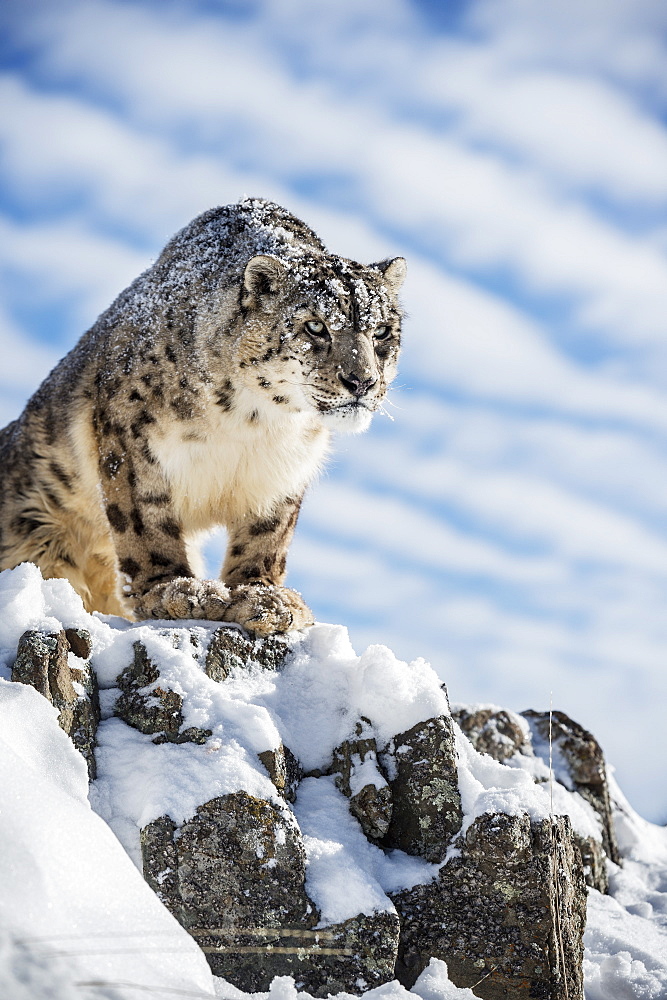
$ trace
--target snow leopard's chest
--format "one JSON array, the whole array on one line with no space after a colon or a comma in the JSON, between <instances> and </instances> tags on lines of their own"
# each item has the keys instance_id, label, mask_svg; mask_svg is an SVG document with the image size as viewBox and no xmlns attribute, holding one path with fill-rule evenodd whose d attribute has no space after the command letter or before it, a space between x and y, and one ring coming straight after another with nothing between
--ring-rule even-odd
<instances>
[{"instance_id":1,"label":"snow leopard's chest","mask_svg":"<svg viewBox=\"0 0 667 1000\"><path fill-rule=\"evenodd\" d=\"M179 426L171 426L150 444L170 488L173 505L186 530L202 530L217 524L229 524L241 518L267 515L276 503L289 496L298 496L318 472L326 454L329 434L307 414L287 414L284 419L271 421L228 414L214 414L186 433Z\"/></svg>"}]
</instances>

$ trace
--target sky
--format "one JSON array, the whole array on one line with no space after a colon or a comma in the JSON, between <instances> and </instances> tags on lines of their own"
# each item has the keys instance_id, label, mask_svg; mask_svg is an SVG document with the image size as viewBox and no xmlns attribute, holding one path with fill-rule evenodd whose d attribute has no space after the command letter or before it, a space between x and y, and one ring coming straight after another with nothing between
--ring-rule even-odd
<instances>
[{"instance_id":1,"label":"sky","mask_svg":"<svg viewBox=\"0 0 667 1000\"><path fill-rule=\"evenodd\" d=\"M3 0L0 17L0 422L13 420L44 376L124 287L153 261L169 237L202 210L252 194L275 199L316 229L333 252L367 263L401 253L406 259L404 350L387 417L378 415L367 435L337 438L329 469L308 494L291 551L288 583L300 590L320 620L347 624L357 650L379 641L407 660L425 656L445 680L452 701L565 711L596 734L632 804L650 820L667 822L667 669L667 5L651 0L336 0ZM207 548L212 574L217 572L225 539L218 537Z\"/></svg>"}]
</instances>

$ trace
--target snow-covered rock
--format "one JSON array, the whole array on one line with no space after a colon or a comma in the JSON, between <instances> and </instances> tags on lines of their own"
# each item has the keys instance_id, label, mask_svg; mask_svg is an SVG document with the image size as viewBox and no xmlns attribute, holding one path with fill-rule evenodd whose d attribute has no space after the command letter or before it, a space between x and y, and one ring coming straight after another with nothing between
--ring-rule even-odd
<instances>
[{"instance_id":1,"label":"snow-covered rock","mask_svg":"<svg viewBox=\"0 0 667 1000\"><path fill-rule=\"evenodd\" d=\"M423 999L473 996L490 996L513 979L494 926L511 916L524 935L536 923L524 903L549 912L542 934L547 972L532 970L545 996L562 996L557 951L575 957L581 921L581 843L602 844L604 824L598 809L559 771L553 783L524 718L479 719L490 749L499 734L501 761L478 752L453 723L440 681L425 661L402 664L383 646L356 655L342 627L319 625L266 654L239 631L198 623L139 624L87 614L65 581L42 581L36 568L26 565L0 575L0 737L6 746L0 795L5 893L0 901L0 995L9 999L82 996L134 997L138 987L240 998L247 995L211 974L199 944L217 957L238 948L227 968L260 968L261 977L245 981L263 997L296 997L299 982L326 996L326 985L375 998L408 998L406 988L390 978L401 917L398 972ZM623 867L610 863L610 896L590 890L584 966L588 999L667 995L667 837L633 813L611 779L608 790ZM89 633L102 710L95 754L99 773L86 800L86 765L57 724L58 711L28 686L9 683L21 636L29 630L55 637L70 628ZM422 775L412 801L395 812L423 817L400 844L391 832L394 810L411 778L405 764L417 744L426 752L413 758ZM419 919L454 923L453 902L474 968L468 969L445 937L419 931ZM300 963L271 982L272 957L301 953ZM246 899L246 924L224 921ZM353 981L332 970L358 961ZM554 908L560 907L560 938L554 945ZM433 854L422 835L435 823ZM569 997L582 996L576 977L570 981ZM273 897L282 869L286 894Z\"/></svg>"}]
</instances>

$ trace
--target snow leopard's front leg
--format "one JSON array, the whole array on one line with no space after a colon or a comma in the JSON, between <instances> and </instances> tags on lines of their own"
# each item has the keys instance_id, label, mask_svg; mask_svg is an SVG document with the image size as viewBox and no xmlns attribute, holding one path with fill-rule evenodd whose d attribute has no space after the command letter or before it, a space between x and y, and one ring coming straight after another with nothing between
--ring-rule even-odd
<instances>
[{"instance_id":1,"label":"snow leopard's front leg","mask_svg":"<svg viewBox=\"0 0 667 1000\"><path fill-rule=\"evenodd\" d=\"M301 498L287 497L275 506L271 514L262 518L246 518L230 525L228 550L221 576L230 591L230 603L225 612L224 620L237 622L250 631L262 636L301 628L314 623L314 615L297 592L282 586L286 573L287 553L299 512Z\"/></svg>"},{"instance_id":2,"label":"snow leopard's front leg","mask_svg":"<svg viewBox=\"0 0 667 1000\"><path fill-rule=\"evenodd\" d=\"M105 510L115 550L123 597L131 606L136 618L224 620L229 600L229 590L219 581L197 579L189 565L182 526L175 511L169 486L156 464L147 445L131 454L123 448L123 442L112 429L108 434L101 434L99 467Z\"/></svg>"}]
</instances>

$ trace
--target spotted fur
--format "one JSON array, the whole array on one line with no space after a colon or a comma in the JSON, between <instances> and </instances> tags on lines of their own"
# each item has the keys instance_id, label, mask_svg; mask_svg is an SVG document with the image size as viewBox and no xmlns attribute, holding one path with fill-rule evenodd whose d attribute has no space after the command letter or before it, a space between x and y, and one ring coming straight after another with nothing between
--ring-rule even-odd
<instances>
[{"instance_id":1,"label":"spotted fur","mask_svg":"<svg viewBox=\"0 0 667 1000\"><path fill-rule=\"evenodd\" d=\"M328 253L315 233L283 208L258 198L204 213L173 238L152 267L127 288L42 384L19 419L1 431L0 564L3 569L27 560L39 565L45 577L68 578L89 609L138 617L233 619L262 635L308 624L313 616L298 595L284 587L287 553L305 488L323 465L331 429L363 431L380 405L397 366L401 314L396 297L405 269L402 257L366 266ZM225 525L230 539L220 581L202 580L197 536L216 525Z\"/></svg>"}]
</instances>

